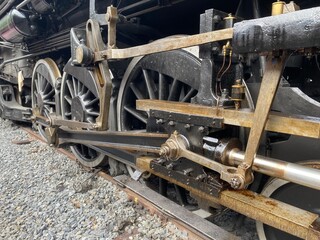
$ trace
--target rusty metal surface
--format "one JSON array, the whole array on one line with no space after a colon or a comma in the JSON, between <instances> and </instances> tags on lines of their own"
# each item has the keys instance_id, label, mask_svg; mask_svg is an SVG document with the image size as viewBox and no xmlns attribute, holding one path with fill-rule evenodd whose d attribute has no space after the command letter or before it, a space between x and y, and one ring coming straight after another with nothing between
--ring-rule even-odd
<instances>
[{"instance_id":1,"label":"rusty metal surface","mask_svg":"<svg viewBox=\"0 0 320 240\"><path fill-rule=\"evenodd\" d=\"M266 197L260 195L248 190L227 190L221 191L219 197L215 197L191 187L185 183L181 182L178 180L154 171L150 166L153 158L147 157L142 157L137 159L137 167L141 170L147 171L153 174L165 179L186 189L195 195L214 204L220 204L231 209L251 218L257 220L291 234L303 238L310 237L310 239L318 239L315 237L319 236L319 231L316 220L318 219L318 215Z\"/></svg>"},{"instance_id":2,"label":"rusty metal surface","mask_svg":"<svg viewBox=\"0 0 320 240\"><path fill-rule=\"evenodd\" d=\"M212 223L190 212L185 208L175 203L136 181L135 181L127 176L122 175L114 178L114 180L125 186L127 188L144 198L159 208L167 215L171 216L173 218L177 219L187 225L190 229L194 229L199 237L199 239L224 240L236 240L240 238L233 235L224 230Z\"/></svg>"},{"instance_id":3,"label":"rusty metal surface","mask_svg":"<svg viewBox=\"0 0 320 240\"><path fill-rule=\"evenodd\" d=\"M262 80L254 114L252 120L252 124L246 148L244 162L239 165L237 171L240 174L245 178L245 183L251 183L253 180L251 173L254 158L258 150L260 143L267 121L268 117L274 98L276 94L279 83L285 63L287 58L284 53L283 57L275 58L270 54L267 58L266 63L266 67L264 75Z\"/></svg>"},{"instance_id":4,"label":"rusty metal surface","mask_svg":"<svg viewBox=\"0 0 320 240\"><path fill-rule=\"evenodd\" d=\"M220 203L225 206L245 215L258 221L260 221L266 224L304 239L309 235L310 227L313 223L318 217L318 215L309 212L275 200L263 196L255 193L248 190L240 190L236 191L226 190L220 193ZM319 232L313 232L312 235L319 234Z\"/></svg>"},{"instance_id":5,"label":"rusty metal surface","mask_svg":"<svg viewBox=\"0 0 320 240\"><path fill-rule=\"evenodd\" d=\"M231 39L233 35L233 28L228 28L230 29L225 29L211 32L198 34L190 36L171 39L165 39L156 41L156 42L134 47L122 49L111 49L95 52L95 61L100 61L106 59L122 59L151 54L161 52L190 47L195 46L202 44L224 40Z\"/></svg>"},{"instance_id":6,"label":"rusty metal surface","mask_svg":"<svg viewBox=\"0 0 320 240\"><path fill-rule=\"evenodd\" d=\"M153 100L137 100L137 109L145 111L155 110L192 115L202 117L223 118L223 123L236 126L248 127L252 127L253 121L253 112L247 108L239 111L223 109L224 108L202 106L194 104L187 103ZM319 139L320 137L320 119L318 118L298 115L287 115L271 112L268 117L265 130L270 131L295 135Z\"/></svg>"},{"instance_id":7,"label":"rusty metal surface","mask_svg":"<svg viewBox=\"0 0 320 240\"><path fill-rule=\"evenodd\" d=\"M96 122L99 126L100 130L106 130L109 128L108 124L109 114L110 102L112 91L112 83L111 76L109 68L107 61L100 61L97 66L93 68L93 73L94 79L97 83L97 86L99 86L98 91L100 98L100 111L98 112L101 114L97 117ZM98 22L92 19L89 19L86 26L86 30L87 46L94 51L98 51L104 49L105 45L103 41L100 29L100 26Z\"/></svg>"}]
</instances>

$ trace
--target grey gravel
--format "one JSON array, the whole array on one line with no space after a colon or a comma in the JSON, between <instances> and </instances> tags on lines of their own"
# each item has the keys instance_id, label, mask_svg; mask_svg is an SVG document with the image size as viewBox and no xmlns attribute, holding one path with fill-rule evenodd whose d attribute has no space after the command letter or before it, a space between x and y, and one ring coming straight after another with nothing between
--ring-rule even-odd
<instances>
[{"instance_id":1,"label":"grey gravel","mask_svg":"<svg viewBox=\"0 0 320 240\"><path fill-rule=\"evenodd\" d=\"M115 187L112 183L100 178L89 179L93 174L85 171L75 162L70 160L45 144L38 141L31 141L30 144L18 145L11 142L29 139L29 135L11 122L0 118L0 239L138 239L188 239L188 233L178 230L176 226L169 222L162 222L156 215L151 215L145 210L127 199L126 194Z\"/></svg>"}]
</instances>

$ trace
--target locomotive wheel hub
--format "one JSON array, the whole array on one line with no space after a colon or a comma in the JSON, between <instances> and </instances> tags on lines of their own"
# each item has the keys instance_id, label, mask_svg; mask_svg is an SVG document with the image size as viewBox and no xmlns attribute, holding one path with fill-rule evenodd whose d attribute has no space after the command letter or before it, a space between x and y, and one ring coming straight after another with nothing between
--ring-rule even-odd
<instances>
[{"instance_id":1,"label":"locomotive wheel hub","mask_svg":"<svg viewBox=\"0 0 320 240\"><path fill-rule=\"evenodd\" d=\"M77 121L84 122L85 118L85 110L84 112L85 107L84 107L82 99L79 96L72 99L71 108L72 119Z\"/></svg>"}]
</instances>

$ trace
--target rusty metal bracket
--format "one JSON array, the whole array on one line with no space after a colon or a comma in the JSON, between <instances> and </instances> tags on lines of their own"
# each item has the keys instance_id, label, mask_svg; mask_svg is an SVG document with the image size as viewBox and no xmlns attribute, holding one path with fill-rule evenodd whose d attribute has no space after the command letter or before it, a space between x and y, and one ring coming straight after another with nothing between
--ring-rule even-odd
<instances>
[{"instance_id":1,"label":"rusty metal bracket","mask_svg":"<svg viewBox=\"0 0 320 240\"><path fill-rule=\"evenodd\" d=\"M226 125L230 125L251 128L253 124L254 113L249 109L233 110L216 107L212 107L180 102L174 102L158 100L137 100L136 105L137 109L143 111L148 111L153 110L190 115L201 117L205 117L214 119L219 118L223 119L223 123ZM300 115L289 115L273 112L271 112L268 117L265 129L267 131L277 132L318 139L320 138L320 119L318 118Z\"/></svg>"},{"instance_id":2,"label":"rusty metal bracket","mask_svg":"<svg viewBox=\"0 0 320 240\"><path fill-rule=\"evenodd\" d=\"M127 48L121 49L109 49L101 51L95 51L94 61L98 62L102 61L106 59L124 59L139 56L168 51L178 49L201 45L202 44L214 42L231 39L233 35L233 28L218 30L216 31L198 34L190 36L182 37L171 39L163 39L147 44L134 47Z\"/></svg>"},{"instance_id":3,"label":"rusty metal bracket","mask_svg":"<svg viewBox=\"0 0 320 240\"><path fill-rule=\"evenodd\" d=\"M96 121L99 125L100 129L98 130L108 130L108 122L110 103L112 87L112 83L111 76L109 68L108 63L104 58L103 61L98 61L98 67L94 67L93 74L94 72L94 77L97 82L99 87L98 89L98 93L100 97L100 114ZM87 46L95 52L98 52L107 48L103 42L100 30L100 26L98 22L94 20L89 19L86 26Z\"/></svg>"},{"instance_id":4,"label":"rusty metal bracket","mask_svg":"<svg viewBox=\"0 0 320 240\"><path fill-rule=\"evenodd\" d=\"M116 48L116 26L118 19L118 15L117 8L113 7L114 6L110 6L107 8L106 19L108 23L108 49L112 48Z\"/></svg>"},{"instance_id":5,"label":"rusty metal bracket","mask_svg":"<svg viewBox=\"0 0 320 240\"><path fill-rule=\"evenodd\" d=\"M260 195L248 190L227 190L221 191L219 197L215 197L189 185L185 182L173 178L156 171L151 167L154 159L151 157L139 157L136 164L141 171L147 171L182 187L204 200L206 200L212 204L220 204L251 218L257 220L286 232L304 239L319 239L320 230L319 227L319 215L300 209L279 201Z\"/></svg>"},{"instance_id":6,"label":"rusty metal bracket","mask_svg":"<svg viewBox=\"0 0 320 240\"><path fill-rule=\"evenodd\" d=\"M277 89L281 78L286 59L287 59L286 54L278 58L274 58L273 56L269 55L266 61L266 70L264 75L262 81L257 102L256 107L253 118L253 122L249 136L248 141L247 147L245 153L245 159L244 163L240 164L237 171L241 176L245 178L245 184L249 184L253 181L252 168L253 162L259 146L262 135L266 125L273 100L276 94ZM242 185L241 188L245 188L245 185Z\"/></svg>"}]
</instances>

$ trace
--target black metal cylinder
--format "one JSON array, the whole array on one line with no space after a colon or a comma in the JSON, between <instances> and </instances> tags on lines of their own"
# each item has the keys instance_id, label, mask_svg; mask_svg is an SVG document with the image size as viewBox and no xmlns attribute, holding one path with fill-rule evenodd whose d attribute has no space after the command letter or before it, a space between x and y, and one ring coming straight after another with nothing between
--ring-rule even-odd
<instances>
[{"instance_id":1,"label":"black metal cylinder","mask_svg":"<svg viewBox=\"0 0 320 240\"><path fill-rule=\"evenodd\" d=\"M317 7L279 15L245 21L234 24L234 34L232 43L234 52L237 53L262 52L267 52L275 50L288 49L297 49L311 47L320 47L320 7Z\"/></svg>"}]
</instances>

